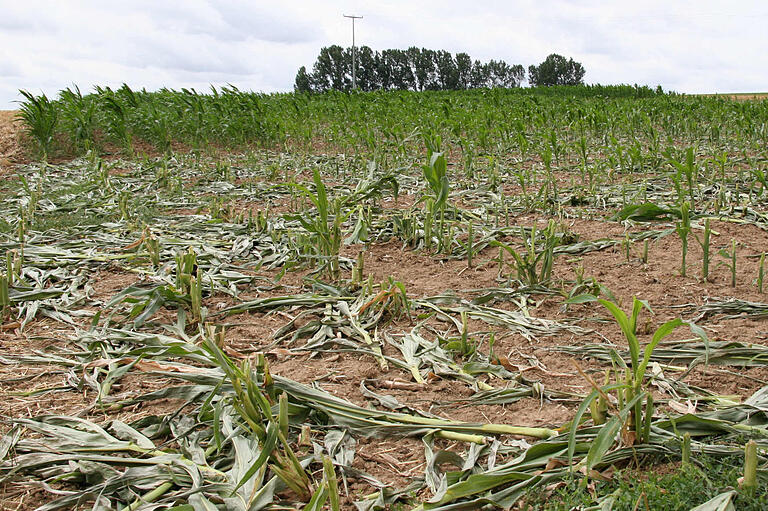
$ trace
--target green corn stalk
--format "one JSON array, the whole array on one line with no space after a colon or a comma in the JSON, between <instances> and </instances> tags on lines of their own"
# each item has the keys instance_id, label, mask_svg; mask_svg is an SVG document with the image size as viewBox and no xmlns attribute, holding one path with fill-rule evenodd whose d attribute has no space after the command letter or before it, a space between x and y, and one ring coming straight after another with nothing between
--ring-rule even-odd
<instances>
[{"instance_id":1,"label":"green corn stalk","mask_svg":"<svg viewBox=\"0 0 768 511\"><path fill-rule=\"evenodd\" d=\"M650 438L650 434L651 426L652 421L654 412L654 400L652 395L649 391L646 396L646 402L643 426L642 430L642 434L640 436L640 443L648 443Z\"/></svg>"},{"instance_id":2,"label":"green corn stalk","mask_svg":"<svg viewBox=\"0 0 768 511\"><path fill-rule=\"evenodd\" d=\"M474 244L473 235L473 223L470 221L468 224L468 229L467 252L467 264L468 268L472 268L473 264L473 255L474 251L473 242Z\"/></svg>"},{"instance_id":3,"label":"green corn stalk","mask_svg":"<svg viewBox=\"0 0 768 511\"><path fill-rule=\"evenodd\" d=\"M288 395L284 392L280 394L278 404L278 422L281 433L287 438L289 433L288 410Z\"/></svg>"},{"instance_id":4,"label":"green corn stalk","mask_svg":"<svg viewBox=\"0 0 768 511\"><path fill-rule=\"evenodd\" d=\"M743 478L741 482L741 489L749 494L753 494L757 488L757 465L758 461L757 452L757 443L753 440L749 440L745 446L744 461L744 469Z\"/></svg>"},{"instance_id":5,"label":"green corn stalk","mask_svg":"<svg viewBox=\"0 0 768 511\"><path fill-rule=\"evenodd\" d=\"M558 203L559 199L557 183L552 166L552 151L547 146L540 155L545 167L546 177L546 181L542 187L545 194L545 199L554 204Z\"/></svg>"},{"instance_id":6,"label":"green corn stalk","mask_svg":"<svg viewBox=\"0 0 768 511\"><path fill-rule=\"evenodd\" d=\"M763 252L760 257L758 269L758 273L757 282L758 293L763 294L764 266L766 254L767 253Z\"/></svg>"},{"instance_id":7,"label":"green corn stalk","mask_svg":"<svg viewBox=\"0 0 768 511\"><path fill-rule=\"evenodd\" d=\"M444 212L445 211L441 212L440 231L442 234L440 246L440 251L450 253L454 236L453 233L453 224L449 224L447 230L445 228L446 223L445 222Z\"/></svg>"},{"instance_id":8,"label":"green corn stalk","mask_svg":"<svg viewBox=\"0 0 768 511\"><path fill-rule=\"evenodd\" d=\"M736 252L736 241L737 240L733 239L731 245L731 250L729 251L724 248L719 251L719 254L727 260L727 262L721 262L719 265L725 266L730 271L731 275L731 286L736 288L736 273L737 267Z\"/></svg>"},{"instance_id":9,"label":"green corn stalk","mask_svg":"<svg viewBox=\"0 0 768 511\"><path fill-rule=\"evenodd\" d=\"M356 284L360 284L364 279L364 252L360 251L358 254L356 264L353 269L352 278L352 282Z\"/></svg>"},{"instance_id":10,"label":"green corn stalk","mask_svg":"<svg viewBox=\"0 0 768 511\"><path fill-rule=\"evenodd\" d=\"M283 432L287 429L288 419L288 396L281 398L277 417L272 414L275 390L266 359L262 352L257 356L255 372L248 361L243 361L238 368L210 339L205 339L205 347L214 357L233 387L235 394L232 400L232 405L261 444L261 454L237 485L235 489L239 488L259 471L267 463L274 474L278 476L287 487L296 493L301 500L308 501L312 495L310 479L290 445Z\"/></svg>"},{"instance_id":11,"label":"green corn stalk","mask_svg":"<svg viewBox=\"0 0 768 511\"><path fill-rule=\"evenodd\" d=\"M160 251L159 240L155 236L151 234L145 235L144 244L146 248L148 254L153 268L157 269L160 265Z\"/></svg>"},{"instance_id":12,"label":"green corn stalk","mask_svg":"<svg viewBox=\"0 0 768 511\"><path fill-rule=\"evenodd\" d=\"M450 184L447 175L447 163L443 153L436 150L439 146L440 141L438 136L436 141L425 140L428 150L428 163L422 166L422 174L427 182L431 192L425 197L432 200L431 205L426 209L426 213L432 216L432 224L438 214L440 218L439 238L444 238L445 220L445 209L450 192Z\"/></svg>"},{"instance_id":13,"label":"green corn stalk","mask_svg":"<svg viewBox=\"0 0 768 511\"><path fill-rule=\"evenodd\" d=\"M489 337L488 343L489 351L488 358L492 361L497 360L497 358L494 351L494 348L496 340L495 336L495 332L490 332Z\"/></svg>"},{"instance_id":14,"label":"green corn stalk","mask_svg":"<svg viewBox=\"0 0 768 511\"><path fill-rule=\"evenodd\" d=\"M691 445L691 437L690 433L686 432L683 437L681 448L681 460L683 465L686 465L690 463Z\"/></svg>"},{"instance_id":15,"label":"green corn stalk","mask_svg":"<svg viewBox=\"0 0 768 511\"><path fill-rule=\"evenodd\" d=\"M327 456L323 456L324 482L328 490L330 507L332 511L340 511L340 504L338 482L332 460Z\"/></svg>"},{"instance_id":16,"label":"green corn stalk","mask_svg":"<svg viewBox=\"0 0 768 511\"><path fill-rule=\"evenodd\" d=\"M597 425L601 425L605 423L606 419L605 413L601 413L599 406L599 400L593 400L590 404L590 413L592 417L593 424L597 426Z\"/></svg>"},{"instance_id":17,"label":"green corn stalk","mask_svg":"<svg viewBox=\"0 0 768 511\"><path fill-rule=\"evenodd\" d=\"M710 241L711 235L710 220L706 218L703 236L702 236L701 240L698 236L694 237L701 247L702 249L702 272L701 276L704 281L708 280L709 273L710 253Z\"/></svg>"},{"instance_id":18,"label":"green corn stalk","mask_svg":"<svg viewBox=\"0 0 768 511\"><path fill-rule=\"evenodd\" d=\"M424 220L424 246L426 250L430 250L432 242L432 235L433 223L435 214L434 199L430 197L426 199L425 204L425 212L426 212Z\"/></svg>"},{"instance_id":19,"label":"green corn stalk","mask_svg":"<svg viewBox=\"0 0 768 511\"><path fill-rule=\"evenodd\" d=\"M14 285L14 278L17 274L15 269L14 260L14 255L15 251L7 251L6 254L6 271L5 275L7 279L8 285Z\"/></svg>"},{"instance_id":20,"label":"green corn stalk","mask_svg":"<svg viewBox=\"0 0 768 511\"><path fill-rule=\"evenodd\" d=\"M130 211L129 205L130 197L130 193L124 191L119 194L119 206L120 215L122 220L129 220L131 216Z\"/></svg>"},{"instance_id":21,"label":"green corn stalk","mask_svg":"<svg viewBox=\"0 0 768 511\"><path fill-rule=\"evenodd\" d=\"M624 249L626 262L629 262L631 258L631 247L632 243L628 233L627 235L626 233L624 240L622 242Z\"/></svg>"},{"instance_id":22,"label":"green corn stalk","mask_svg":"<svg viewBox=\"0 0 768 511\"><path fill-rule=\"evenodd\" d=\"M22 207L20 205L19 211L17 231L19 244L23 245L25 240L25 236L28 229L28 219L27 215Z\"/></svg>"},{"instance_id":23,"label":"green corn stalk","mask_svg":"<svg viewBox=\"0 0 768 511\"><path fill-rule=\"evenodd\" d=\"M9 316L10 307L9 288L9 280L7 275L0 275L0 312L2 316L0 320L3 320Z\"/></svg>"},{"instance_id":24,"label":"green corn stalk","mask_svg":"<svg viewBox=\"0 0 768 511\"><path fill-rule=\"evenodd\" d=\"M255 220L255 227L257 232L262 233L268 231L269 223L269 210L267 207L267 210L263 212L260 210L258 210Z\"/></svg>"},{"instance_id":25,"label":"green corn stalk","mask_svg":"<svg viewBox=\"0 0 768 511\"><path fill-rule=\"evenodd\" d=\"M467 355L471 354L471 350L468 342L468 318L467 311L461 311L460 315L462 324L461 339L461 351L462 355Z\"/></svg>"},{"instance_id":26,"label":"green corn stalk","mask_svg":"<svg viewBox=\"0 0 768 511\"><path fill-rule=\"evenodd\" d=\"M682 276L686 276L686 262L688 247L688 236L691 231L691 228L689 212L690 205L688 202L684 202L680 208L681 218L676 227L676 231L680 237L682 245L682 251L681 274Z\"/></svg>"},{"instance_id":27,"label":"green corn stalk","mask_svg":"<svg viewBox=\"0 0 768 511\"><path fill-rule=\"evenodd\" d=\"M175 258L176 260L176 289L183 294L190 294L190 287L191 279L198 266L196 252L190 247L186 253L178 253Z\"/></svg>"},{"instance_id":28,"label":"green corn stalk","mask_svg":"<svg viewBox=\"0 0 768 511\"><path fill-rule=\"evenodd\" d=\"M161 484L154 489L146 493L142 496L123 509L126 511L135 511L145 505L153 502L168 492L174 485L173 483L169 481Z\"/></svg>"},{"instance_id":29,"label":"green corn stalk","mask_svg":"<svg viewBox=\"0 0 768 511\"><path fill-rule=\"evenodd\" d=\"M202 299L203 277L202 271L198 266L196 275L190 278L189 291L191 309L193 320L201 324L204 322L206 314L205 308L202 305Z\"/></svg>"}]
</instances>

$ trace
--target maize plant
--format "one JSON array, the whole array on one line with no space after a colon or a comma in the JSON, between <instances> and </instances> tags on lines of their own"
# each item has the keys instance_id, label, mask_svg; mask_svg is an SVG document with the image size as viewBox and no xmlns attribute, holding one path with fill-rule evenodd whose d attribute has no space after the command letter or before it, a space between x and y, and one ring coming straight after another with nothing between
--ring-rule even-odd
<instances>
[{"instance_id":1,"label":"maize plant","mask_svg":"<svg viewBox=\"0 0 768 511\"><path fill-rule=\"evenodd\" d=\"M339 261L339 252L342 242L342 225L350 213L341 211L342 201L331 201L328 197L326 189L318 170L314 168L313 177L315 188L314 192L305 186L296 184L292 186L302 191L305 196L313 203L316 209L316 216L310 220L301 215L295 217L308 232L312 235L319 250L322 261L321 268L324 268L331 279L338 279L340 274Z\"/></svg>"},{"instance_id":2,"label":"maize plant","mask_svg":"<svg viewBox=\"0 0 768 511\"><path fill-rule=\"evenodd\" d=\"M704 330L692 323L688 323L678 318L666 322L659 326L653 334L650 342L642 350L637 333L637 322L643 307L652 313L650 306L645 302L633 297L633 305L629 316L614 303L603 299L597 299L612 315L622 331L629 348L629 360L622 359L616 352L612 350L612 358L616 364L613 382L608 372L603 385L598 384L588 375L579 369L580 374L594 387L592 393L582 402L574 420L570 435L569 457L572 457L575 447L576 427L585 412L591 408L594 423L601 426L599 433L590 448L585 461L589 472L613 446L619 434L623 444L629 446L648 442L650 438L650 428L653 421L654 403L646 378L646 369L658 344L680 326L686 325L708 345L709 340ZM606 413L610 409L611 417L606 420ZM612 393L615 398L608 397Z\"/></svg>"},{"instance_id":3,"label":"maize plant","mask_svg":"<svg viewBox=\"0 0 768 511\"><path fill-rule=\"evenodd\" d=\"M534 225L529 231L523 230L526 252L519 252L503 242L493 241L491 245L500 247L513 257L513 266L516 271L518 281L526 285L535 285L548 282L551 276L554 259L554 251L559 243L556 224L552 219L544 230L538 231ZM543 237L543 244L537 238L538 234Z\"/></svg>"}]
</instances>

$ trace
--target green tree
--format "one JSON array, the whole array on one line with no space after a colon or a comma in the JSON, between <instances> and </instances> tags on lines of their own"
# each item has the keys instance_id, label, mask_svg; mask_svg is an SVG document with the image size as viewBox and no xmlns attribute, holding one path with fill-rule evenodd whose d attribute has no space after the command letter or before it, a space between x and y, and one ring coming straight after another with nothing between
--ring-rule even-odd
<instances>
[{"instance_id":1,"label":"green tree","mask_svg":"<svg viewBox=\"0 0 768 511\"><path fill-rule=\"evenodd\" d=\"M395 64L392 52L397 50L385 50L380 53L376 52L376 62L375 60L377 79L381 88L385 90L396 88L394 84L394 68Z\"/></svg>"},{"instance_id":2,"label":"green tree","mask_svg":"<svg viewBox=\"0 0 768 511\"><path fill-rule=\"evenodd\" d=\"M370 47L366 46L357 47L356 64L356 78L358 89L365 91L371 91L381 89L382 85L380 80L377 60L380 59L378 53L374 53ZM351 51L349 57L351 61Z\"/></svg>"},{"instance_id":3,"label":"green tree","mask_svg":"<svg viewBox=\"0 0 768 511\"><path fill-rule=\"evenodd\" d=\"M436 74L437 82L441 90L454 90L459 88L459 78L457 66L451 53L444 50L434 52Z\"/></svg>"},{"instance_id":4,"label":"green tree","mask_svg":"<svg viewBox=\"0 0 768 511\"><path fill-rule=\"evenodd\" d=\"M341 46L335 45L322 48L314 65L312 74L313 90L320 92L332 89L337 90L347 90L351 88L351 59L347 52Z\"/></svg>"},{"instance_id":5,"label":"green tree","mask_svg":"<svg viewBox=\"0 0 768 511\"><path fill-rule=\"evenodd\" d=\"M488 82L488 71L487 66L478 60L475 60L472 66L470 74L470 88L477 88L486 87Z\"/></svg>"},{"instance_id":6,"label":"green tree","mask_svg":"<svg viewBox=\"0 0 768 511\"><path fill-rule=\"evenodd\" d=\"M424 48L411 47L406 50L388 49L379 53L366 46L356 48L355 74L358 88L364 91L383 90L449 90L485 87L519 87L524 77L524 68L520 65L511 66L503 61L492 60L487 63L472 60L467 53L459 53L454 57L450 52L443 50L437 51ZM298 70L293 89L298 92L322 92L330 90L346 91L352 89L352 49L333 45L321 49L310 74L304 66Z\"/></svg>"},{"instance_id":7,"label":"green tree","mask_svg":"<svg viewBox=\"0 0 768 511\"><path fill-rule=\"evenodd\" d=\"M531 65L528 70L530 83L534 86L573 85L582 84L585 71L581 63L575 61L571 58L567 60L563 56L556 54L551 54L538 66Z\"/></svg>"},{"instance_id":8,"label":"green tree","mask_svg":"<svg viewBox=\"0 0 768 511\"><path fill-rule=\"evenodd\" d=\"M392 88L403 90L416 90L416 80L409 59L407 52L399 49L393 49L391 50L386 50L382 53L387 53L390 64L390 68Z\"/></svg>"},{"instance_id":9,"label":"green tree","mask_svg":"<svg viewBox=\"0 0 768 511\"><path fill-rule=\"evenodd\" d=\"M436 75L434 51L426 49L420 49L416 47L412 47L407 50L408 57L416 80L416 88L420 91L434 89L438 88L436 82Z\"/></svg>"},{"instance_id":10,"label":"green tree","mask_svg":"<svg viewBox=\"0 0 768 511\"><path fill-rule=\"evenodd\" d=\"M455 57L457 76L457 89L467 89L471 87L472 60L468 53L457 53Z\"/></svg>"},{"instance_id":11,"label":"green tree","mask_svg":"<svg viewBox=\"0 0 768 511\"><path fill-rule=\"evenodd\" d=\"M503 87L504 88L514 88L520 86L525 77L525 71L522 65L517 65L511 66L503 61L490 60L485 66L486 87L491 88Z\"/></svg>"},{"instance_id":12,"label":"green tree","mask_svg":"<svg viewBox=\"0 0 768 511\"><path fill-rule=\"evenodd\" d=\"M305 66L301 66L297 73L295 80L294 87L295 92L311 92L313 89L310 77L307 71Z\"/></svg>"}]
</instances>

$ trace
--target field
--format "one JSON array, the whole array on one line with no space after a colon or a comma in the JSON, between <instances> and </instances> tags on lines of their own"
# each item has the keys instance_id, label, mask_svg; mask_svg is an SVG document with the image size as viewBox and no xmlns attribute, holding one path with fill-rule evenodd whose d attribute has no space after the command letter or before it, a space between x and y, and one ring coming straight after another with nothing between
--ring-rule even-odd
<instances>
[{"instance_id":1,"label":"field","mask_svg":"<svg viewBox=\"0 0 768 511\"><path fill-rule=\"evenodd\" d=\"M29 94L18 113L0 115L0 389L3 438L0 442L0 506L4 509L422 509L691 509L766 508L768 504L768 282L763 283L768 245L768 101L683 96L639 87L599 87L304 95L259 95L226 88L203 95L194 91L64 90L56 100ZM662 473L668 482L693 481L681 494L652 479Z\"/></svg>"}]
</instances>

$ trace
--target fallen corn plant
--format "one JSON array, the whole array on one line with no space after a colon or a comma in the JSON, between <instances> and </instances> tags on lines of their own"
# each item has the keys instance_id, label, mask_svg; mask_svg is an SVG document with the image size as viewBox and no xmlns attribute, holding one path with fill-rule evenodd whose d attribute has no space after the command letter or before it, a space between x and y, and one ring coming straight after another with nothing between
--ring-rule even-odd
<instances>
[{"instance_id":1,"label":"fallen corn plant","mask_svg":"<svg viewBox=\"0 0 768 511\"><path fill-rule=\"evenodd\" d=\"M698 321L720 315L725 319L733 319L741 317L748 317L756 319L760 319L768 316L768 304L759 302L753 302L731 297L727 298L707 297L703 305L697 306L692 304L688 305L682 305L675 307L681 309L686 314L690 314L693 321Z\"/></svg>"}]
</instances>

